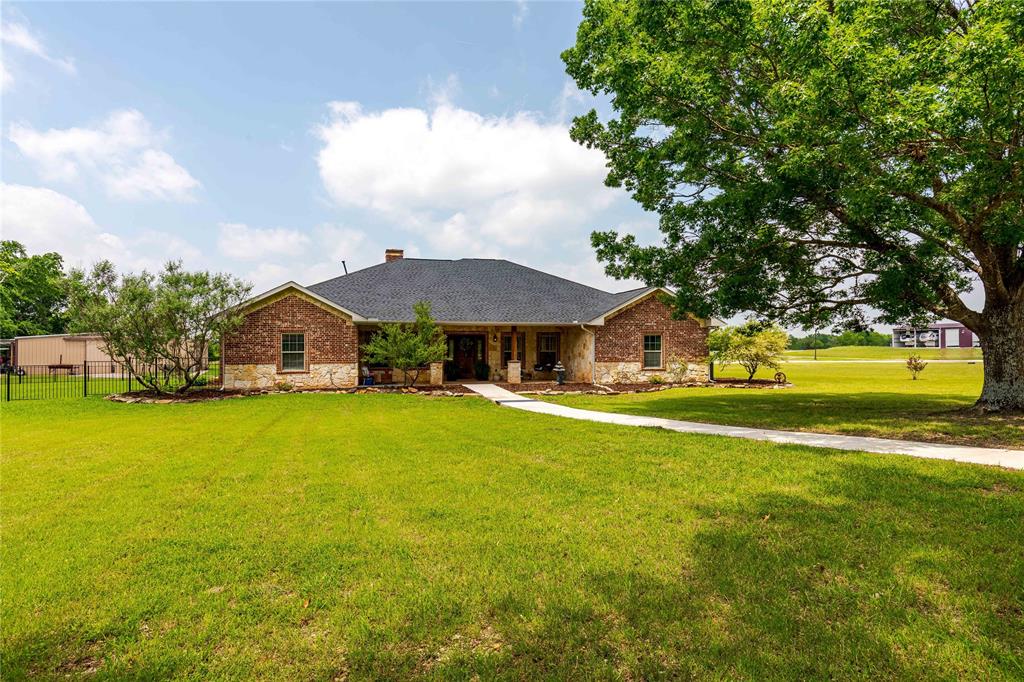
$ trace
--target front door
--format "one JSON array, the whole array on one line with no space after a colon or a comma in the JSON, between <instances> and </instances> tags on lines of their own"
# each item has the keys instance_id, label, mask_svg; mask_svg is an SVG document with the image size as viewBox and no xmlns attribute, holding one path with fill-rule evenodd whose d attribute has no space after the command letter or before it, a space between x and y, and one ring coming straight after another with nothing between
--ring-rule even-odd
<instances>
[{"instance_id":1,"label":"front door","mask_svg":"<svg viewBox=\"0 0 1024 682\"><path fill-rule=\"evenodd\" d=\"M453 349L453 363L459 378L469 379L474 377L474 366L477 361L483 359L484 336L479 335L452 335Z\"/></svg>"}]
</instances>

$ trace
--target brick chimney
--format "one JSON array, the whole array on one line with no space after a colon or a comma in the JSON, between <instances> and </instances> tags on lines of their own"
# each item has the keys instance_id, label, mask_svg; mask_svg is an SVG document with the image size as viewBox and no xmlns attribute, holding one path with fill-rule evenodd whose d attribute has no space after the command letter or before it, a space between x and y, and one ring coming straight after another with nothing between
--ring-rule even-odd
<instances>
[{"instance_id":1,"label":"brick chimney","mask_svg":"<svg viewBox=\"0 0 1024 682\"><path fill-rule=\"evenodd\" d=\"M385 254L385 262L390 262L403 259L404 255L404 249L386 249Z\"/></svg>"}]
</instances>

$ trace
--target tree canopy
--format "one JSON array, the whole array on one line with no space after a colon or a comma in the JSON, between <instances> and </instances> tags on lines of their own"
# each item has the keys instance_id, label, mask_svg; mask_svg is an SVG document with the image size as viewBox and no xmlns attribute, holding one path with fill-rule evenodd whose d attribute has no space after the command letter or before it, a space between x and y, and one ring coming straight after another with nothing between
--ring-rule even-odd
<instances>
[{"instance_id":1,"label":"tree canopy","mask_svg":"<svg viewBox=\"0 0 1024 682\"><path fill-rule=\"evenodd\" d=\"M648 246L610 230L595 232L592 242L610 274L676 288L678 306L702 316L726 316L749 309L775 320L808 328L876 313L878 321L895 322L942 316L960 321L978 334L985 354L985 385L980 402L990 407L1024 408L1024 245L1021 105L1024 100L1024 15L1018 2L955 0L767 0L648 2L637 0L587 0L575 45L562 54L569 73L581 88L610 96L615 115L603 121L594 110L574 120L573 139L604 151L610 165L606 184L625 187L644 208L658 212L665 243ZM971 309L963 299L974 285L984 291L984 309Z\"/></svg>"},{"instance_id":2,"label":"tree canopy","mask_svg":"<svg viewBox=\"0 0 1024 682\"><path fill-rule=\"evenodd\" d=\"M88 272L73 270L70 277L70 314L73 330L99 333L109 355L123 364L142 385L157 392L187 391L205 371L209 349L222 335L236 329L243 320L237 306L247 298L252 286L229 275L185 271L179 262L169 262L157 276L149 273L118 275L110 261L101 261Z\"/></svg>"},{"instance_id":3,"label":"tree canopy","mask_svg":"<svg viewBox=\"0 0 1024 682\"><path fill-rule=\"evenodd\" d=\"M7 338L18 336L57 333L65 332L67 299L62 257L56 253L28 255L22 243L11 240L0 241L0 337Z\"/></svg>"}]
</instances>

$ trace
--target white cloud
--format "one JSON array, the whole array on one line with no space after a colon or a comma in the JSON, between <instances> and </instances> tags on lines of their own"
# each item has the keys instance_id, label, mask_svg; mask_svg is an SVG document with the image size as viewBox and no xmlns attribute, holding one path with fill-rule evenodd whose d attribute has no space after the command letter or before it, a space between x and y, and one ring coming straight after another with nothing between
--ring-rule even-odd
<instances>
[{"instance_id":1,"label":"white cloud","mask_svg":"<svg viewBox=\"0 0 1024 682\"><path fill-rule=\"evenodd\" d=\"M320 245L319 253L325 254L340 272L342 259L349 264L353 264L365 262L371 257L370 249L371 245L367 234L360 230L332 224L322 224L316 230L317 239ZM377 256L382 257L384 251L381 251Z\"/></svg>"},{"instance_id":2,"label":"white cloud","mask_svg":"<svg viewBox=\"0 0 1024 682\"><path fill-rule=\"evenodd\" d=\"M515 9L512 20L514 28L517 30L521 29L529 12L529 7L526 0L516 0Z\"/></svg>"},{"instance_id":3,"label":"white cloud","mask_svg":"<svg viewBox=\"0 0 1024 682\"><path fill-rule=\"evenodd\" d=\"M16 48L48 62L70 75L74 75L77 71L73 61L67 58L58 58L51 55L39 37L32 32L27 24L13 21L5 20L0 25L0 40L3 44Z\"/></svg>"},{"instance_id":4,"label":"white cloud","mask_svg":"<svg viewBox=\"0 0 1024 682\"><path fill-rule=\"evenodd\" d=\"M131 237L123 237L100 228L84 206L67 196L47 188L1 183L0 188L0 233L4 238L20 241L30 253L57 252L64 256L66 266L87 267L100 260L108 259L124 271L158 270L167 259L180 259L194 267L201 263L202 253L188 242L174 235L156 231L143 231Z\"/></svg>"},{"instance_id":5,"label":"white cloud","mask_svg":"<svg viewBox=\"0 0 1024 682\"><path fill-rule=\"evenodd\" d=\"M26 158L34 163L43 177L49 180L68 182L78 179L84 172L97 177L111 197L128 200L155 199L174 201L191 201L193 192L201 184L161 148L165 135L153 131L145 117L136 110L115 111L99 126L37 131L29 125L10 124L8 136Z\"/></svg>"},{"instance_id":6,"label":"white cloud","mask_svg":"<svg viewBox=\"0 0 1024 682\"><path fill-rule=\"evenodd\" d=\"M84 206L68 197L50 189L3 183L0 201L3 207L2 224L3 238L21 241L30 252L62 251L67 244L73 242L78 235L85 234L94 239L100 230Z\"/></svg>"},{"instance_id":7,"label":"white cloud","mask_svg":"<svg viewBox=\"0 0 1024 682\"><path fill-rule=\"evenodd\" d=\"M434 250L450 256L482 255L511 257L516 250L527 253L555 247L564 238L588 233L597 214L611 205L620 194L604 186L605 160L600 152L582 147L570 139L565 124L547 122L527 112L505 117L484 116L440 100L433 109L399 108L367 113L357 102L330 103L331 120L316 131L324 144L318 156L321 178L331 199L341 206L362 208L428 240Z\"/></svg>"},{"instance_id":8,"label":"white cloud","mask_svg":"<svg viewBox=\"0 0 1024 682\"><path fill-rule=\"evenodd\" d=\"M0 59L0 91L8 89L13 84L14 80L12 75L6 67L6 64Z\"/></svg>"},{"instance_id":9,"label":"white cloud","mask_svg":"<svg viewBox=\"0 0 1024 682\"><path fill-rule=\"evenodd\" d=\"M336 224L324 223L306 232L294 231L302 235L308 246L300 256L267 251L260 260L240 272L243 278L253 282L256 294L268 290L288 281L295 281L304 285L313 284L342 275L345 271L352 272L383 262L385 248L396 244L373 232ZM404 243L405 257L419 257L420 251L416 243Z\"/></svg>"},{"instance_id":10,"label":"white cloud","mask_svg":"<svg viewBox=\"0 0 1024 682\"><path fill-rule=\"evenodd\" d=\"M294 271L286 266L274 263L261 263L253 269L244 274L241 278L253 284L252 294L257 295L274 288L289 281L295 280Z\"/></svg>"},{"instance_id":11,"label":"white cloud","mask_svg":"<svg viewBox=\"0 0 1024 682\"><path fill-rule=\"evenodd\" d=\"M228 257L241 260L258 260L270 257L293 257L301 255L305 252L310 242L310 238L299 230L284 228L254 228L242 223L220 223L219 228L218 247L222 254Z\"/></svg>"}]
</instances>

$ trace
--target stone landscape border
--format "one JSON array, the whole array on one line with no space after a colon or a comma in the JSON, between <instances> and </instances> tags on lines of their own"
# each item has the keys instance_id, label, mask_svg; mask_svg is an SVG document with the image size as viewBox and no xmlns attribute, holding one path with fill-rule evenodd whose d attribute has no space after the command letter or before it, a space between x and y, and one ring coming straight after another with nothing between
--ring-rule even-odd
<instances>
[{"instance_id":1,"label":"stone landscape border","mask_svg":"<svg viewBox=\"0 0 1024 682\"><path fill-rule=\"evenodd\" d=\"M355 394L411 394L432 397L448 397L477 396L463 384L446 384L439 387L364 386L341 388L296 388L286 389L268 388L249 390L204 388L179 395L157 395L141 392L114 394L105 397L110 401L131 404L169 404L192 403L274 394L308 393ZM794 384L780 384L766 380L747 382L740 380L728 381L649 384L567 384L561 385L538 382L515 384L500 382L494 384L521 395L614 395L663 391L675 388L712 388L780 389L789 388Z\"/></svg>"}]
</instances>

